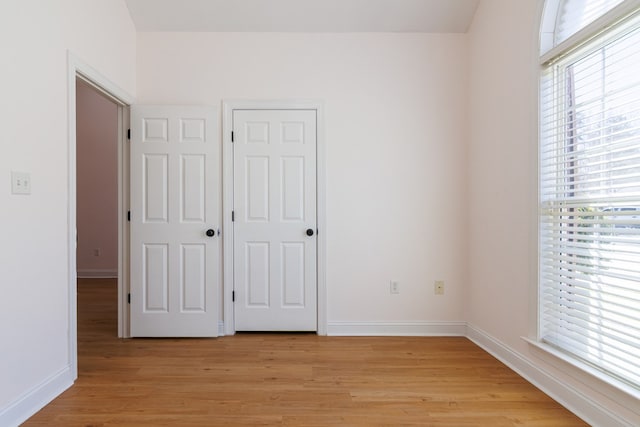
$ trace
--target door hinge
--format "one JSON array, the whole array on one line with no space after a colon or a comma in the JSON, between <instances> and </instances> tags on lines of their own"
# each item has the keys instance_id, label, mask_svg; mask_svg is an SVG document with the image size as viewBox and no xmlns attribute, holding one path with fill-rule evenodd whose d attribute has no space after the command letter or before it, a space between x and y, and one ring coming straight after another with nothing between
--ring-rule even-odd
<instances>
[{"instance_id":1,"label":"door hinge","mask_svg":"<svg viewBox=\"0 0 640 427\"><path fill-rule=\"evenodd\" d=\"M131 302L131 295L132 294L128 293L127 298L127 303L130 304Z\"/></svg>"},{"instance_id":2,"label":"door hinge","mask_svg":"<svg viewBox=\"0 0 640 427\"><path fill-rule=\"evenodd\" d=\"M234 133L232 130L231 135L231 141L233 144L234 140Z\"/></svg>"},{"instance_id":3,"label":"door hinge","mask_svg":"<svg viewBox=\"0 0 640 427\"><path fill-rule=\"evenodd\" d=\"M127 132L127 140L130 140L131 138L131 129L128 129Z\"/></svg>"},{"instance_id":4,"label":"door hinge","mask_svg":"<svg viewBox=\"0 0 640 427\"><path fill-rule=\"evenodd\" d=\"M232 302L235 302L235 291L232 291Z\"/></svg>"},{"instance_id":5,"label":"door hinge","mask_svg":"<svg viewBox=\"0 0 640 427\"><path fill-rule=\"evenodd\" d=\"M131 220L131 213L130 209L127 213L127 221L130 222Z\"/></svg>"},{"instance_id":6,"label":"door hinge","mask_svg":"<svg viewBox=\"0 0 640 427\"><path fill-rule=\"evenodd\" d=\"M233 210L232 213L231 217L233 223L235 220L235 215Z\"/></svg>"}]
</instances>

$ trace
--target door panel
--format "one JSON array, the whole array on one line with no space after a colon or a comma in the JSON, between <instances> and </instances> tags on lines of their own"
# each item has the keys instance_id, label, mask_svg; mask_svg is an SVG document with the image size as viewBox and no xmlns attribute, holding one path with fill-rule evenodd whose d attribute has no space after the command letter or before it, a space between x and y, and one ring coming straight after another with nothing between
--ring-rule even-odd
<instances>
[{"instance_id":1,"label":"door panel","mask_svg":"<svg viewBox=\"0 0 640 427\"><path fill-rule=\"evenodd\" d=\"M305 289L304 285L305 281L304 272L305 248L303 243L281 243L281 257L283 276L282 288L283 290L283 306L296 307L303 307L305 302Z\"/></svg>"},{"instance_id":2,"label":"door panel","mask_svg":"<svg viewBox=\"0 0 640 427\"><path fill-rule=\"evenodd\" d=\"M270 254L269 242L246 242L246 258L244 263L246 267L246 282L247 306L254 307L269 307L270 303L270 280L269 276Z\"/></svg>"},{"instance_id":3,"label":"door panel","mask_svg":"<svg viewBox=\"0 0 640 427\"><path fill-rule=\"evenodd\" d=\"M207 107L136 106L132 108L131 135L131 336L216 336L218 329L218 284L220 272L220 238L206 235L208 229L218 230L219 225L219 175L219 148L216 129L217 118L215 109Z\"/></svg>"},{"instance_id":4,"label":"door panel","mask_svg":"<svg viewBox=\"0 0 640 427\"><path fill-rule=\"evenodd\" d=\"M144 312L149 313L153 312L160 313L166 313L168 310L168 249L167 245L161 244L144 244L144 259L142 260L143 266L143 288Z\"/></svg>"},{"instance_id":5,"label":"door panel","mask_svg":"<svg viewBox=\"0 0 640 427\"><path fill-rule=\"evenodd\" d=\"M144 221L148 223L154 222L159 223L166 223L168 219L168 156L163 154L150 154L144 156L144 181L142 185L142 197L144 217Z\"/></svg>"},{"instance_id":6,"label":"door panel","mask_svg":"<svg viewBox=\"0 0 640 427\"><path fill-rule=\"evenodd\" d=\"M245 172L246 216L246 222L269 222L269 216L269 158L267 157L246 156L245 164Z\"/></svg>"},{"instance_id":7,"label":"door panel","mask_svg":"<svg viewBox=\"0 0 640 427\"><path fill-rule=\"evenodd\" d=\"M205 192L206 184L205 180L206 174L205 172L206 156L202 155L183 155L181 158L181 169L180 173L181 183L180 193L182 197L180 201L181 209L181 222L194 222L205 223L205 210L206 201Z\"/></svg>"},{"instance_id":8,"label":"door panel","mask_svg":"<svg viewBox=\"0 0 640 427\"><path fill-rule=\"evenodd\" d=\"M282 157L280 168L282 177L281 190L282 192L281 197L282 205L280 210L281 216L281 222L290 221L295 221L304 222L304 217L305 209L304 203L305 197L305 184L304 157Z\"/></svg>"},{"instance_id":9,"label":"door panel","mask_svg":"<svg viewBox=\"0 0 640 427\"><path fill-rule=\"evenodd\" d=\"M181 290L181 312L202 313L206 311L206 245L202 244L183 244L181 247Z\"/></svg>"},{"instance_id":10,"label":"door panel","mask_svg":"<svg viewBox=\"0 0 640 427\"><path fill-rule=\"evenodd\" d=\"M317 329L316 234L316 110L233 110L234 145L234 256L235 330L283 330L313 331ZM315 233L309 237L306 233L307 228Z\"/></svg>"}]
</instances>

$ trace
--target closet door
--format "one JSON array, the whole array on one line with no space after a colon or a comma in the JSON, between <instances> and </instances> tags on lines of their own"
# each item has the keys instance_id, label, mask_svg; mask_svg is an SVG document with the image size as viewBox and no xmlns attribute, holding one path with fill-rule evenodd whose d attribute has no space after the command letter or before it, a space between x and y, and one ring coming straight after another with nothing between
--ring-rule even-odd
<instances>
[{"instance_id":1,"label":"closet door","mask_svg":"<svg viewBox=\"0 0 640 427\"><path fill-rule=\"evenodd\" d=\"M236 331L317 331L317 282L316 141L316 110L233 110L234 220L233 224L234 252L234 320Z\"/></svg>"}]
</instances>

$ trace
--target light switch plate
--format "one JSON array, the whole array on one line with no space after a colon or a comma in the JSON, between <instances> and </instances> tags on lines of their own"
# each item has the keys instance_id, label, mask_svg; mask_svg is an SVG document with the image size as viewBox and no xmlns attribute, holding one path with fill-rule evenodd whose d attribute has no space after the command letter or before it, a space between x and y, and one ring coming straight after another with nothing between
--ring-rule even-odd
<instances>
[{"instance_id":1,"label":"light switch plate","mask_svg":"<svg viewBox=\"0 0 640 427\"><path fill-rule=\"evenodd\" d=\"M31 194L31 179L29 173L20 172L16 172L12 171L11 173L12 187L12 194Z\"/></svg>"}]
</instances>

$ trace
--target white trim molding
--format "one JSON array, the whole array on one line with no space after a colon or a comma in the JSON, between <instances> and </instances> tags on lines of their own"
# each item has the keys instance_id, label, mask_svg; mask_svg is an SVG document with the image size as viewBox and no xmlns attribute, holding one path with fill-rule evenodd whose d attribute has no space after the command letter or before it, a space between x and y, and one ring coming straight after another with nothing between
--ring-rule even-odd
<instances>
[{"instance_id":1,"label":"white trim molding","mask_svg":"<svg viewBox=\"0 0 640 427\"><path fill-rule=\"evenodd\" d=\"M461 321L451 322L363 322L339 321L337 322L328 322L327 329L327 335L332 336L465 336L466 332L466 323Z\"/></svg>"},{"instance_id":2,"label":"white trim molding","mask_svg":"<svg viewBox=\"0 0 640 427\"><path fill-rule=\"evenodd\" d=\"M77 269L77 278L118 278L118 270L116 269L101 270L91 269Z\"/></svg>"},{"instance_id":3,"label":"white trim molding","mask_svg":"<svg viewBox=\"0 0 640 427\"><path fill-rule=\"evenodd\" d=\"M466 336L470 340L496 358L536 387L592 426L613 427L630 427L634 425L631 421L624 420L617 414L606 408L577 389L568 384L557 379L552 374L522 355L475 326L468 324Z\"/></svg>"},{"instance_id":4,"label":"white trim molding","mask_svg":"<svg viewBox=\"0 0 640 427\"><path fill-rule=\"evenodd\" d=\"M77 271L76 246L77 242L76 193L76 79L80 78L117 103L119 107L119 117L118 146L121 148L125 133L123 127L124 123L121 117L126 106L134 103L134 98L97 70L82 60L71 51L67 51L67 113L68 139L67 143L68 187L67 228L68 290L69 310L68 314L69 324L69 365L73 380L77 377L77 307L76 293ZM121 187L122 161L122 150L119 149L119 196L119 250L125 243L127 239L123 234L128 230L122 227L124 211L122 208L128 203L127 194L122 191ZM127 278L121 275L129 263L120 255L118 269L121 274L118 278L119 304L119 334L122 334L122 325L127 318L122 307L126 302L122 288Z\"/></svg>"},{"instance_id":5,"label":"white trim molding","mask_svg":"<svg viewBox=\"0 0 640 427\"><path fill-rule=\"evenodd\" d=\"M0 425L9 427L18 426L24 422L52 401L63 392L73 385L76 376L71 366L67 366L61 370L33 388L5 408L0 413Z\"/></svg>"}]
</instances>

